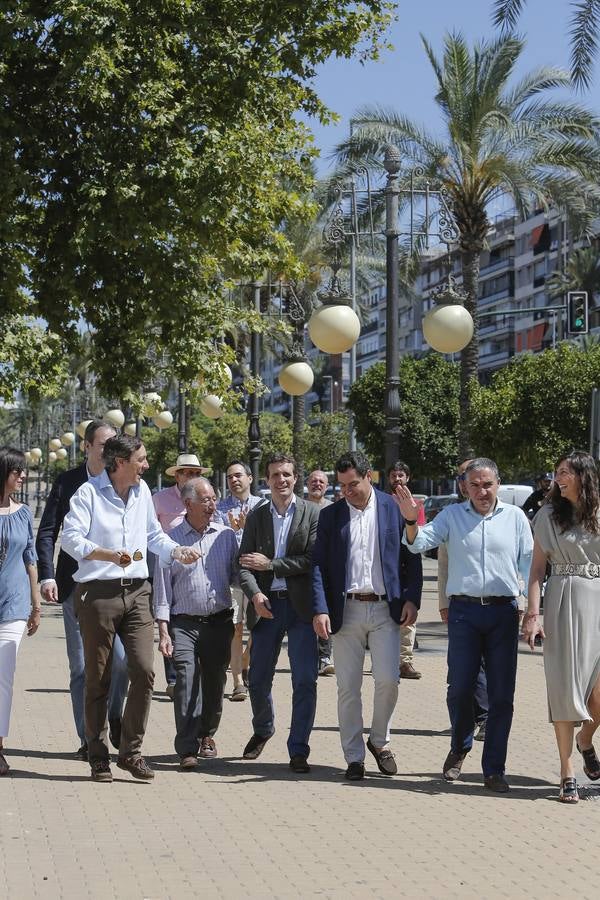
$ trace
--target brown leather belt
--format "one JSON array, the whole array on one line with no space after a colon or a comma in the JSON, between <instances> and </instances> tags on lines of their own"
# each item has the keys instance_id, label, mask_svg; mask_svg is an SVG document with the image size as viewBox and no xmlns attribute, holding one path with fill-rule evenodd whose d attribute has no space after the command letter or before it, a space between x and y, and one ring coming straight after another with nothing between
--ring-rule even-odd
<instances>
[{"instance_id":1,"label":"brown leather belt","mask_svg":"<svg viewBox=\"0 0 600 900\"><path fill-rule=\"evenodd\" d=\"M387 600L387 595L378 595L374 593L347 593L346 597L349 599L354 599L358 600L362 602L376 602L382 600Z\"/></svg>"}]
</instances>

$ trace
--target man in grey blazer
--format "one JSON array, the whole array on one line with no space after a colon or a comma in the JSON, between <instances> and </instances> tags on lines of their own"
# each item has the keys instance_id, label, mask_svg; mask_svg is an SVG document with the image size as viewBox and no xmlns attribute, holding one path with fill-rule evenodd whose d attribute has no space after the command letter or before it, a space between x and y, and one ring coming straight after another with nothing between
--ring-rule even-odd
<instances>
[{"instance_id":1,"label":"man in grey blazer","mask_svg":"<svg viewBox=\"0 0 600 900\"><path fill-rule=\"evenodd\" d=\"M310 573L312 548L315 540L319 508L294 494L297 477L295 460L290 455L274 454L266 462L266 478L271 491L271 503L262 504L251 511L246 521L240 551L240 583L243 591L254 606L258 619L253 629L249 676L249 688L253 714L253 734L243 752L244 759L256 759L274 732L274 710L271 689L277 661L283 638L287 634L289 659L292 678L292 720L287 744L290 757L290 768L297 773L308 773L309 739L315 717L318 662L317 638L312 628L312 610Z\"/></svg>"}]
</instances>

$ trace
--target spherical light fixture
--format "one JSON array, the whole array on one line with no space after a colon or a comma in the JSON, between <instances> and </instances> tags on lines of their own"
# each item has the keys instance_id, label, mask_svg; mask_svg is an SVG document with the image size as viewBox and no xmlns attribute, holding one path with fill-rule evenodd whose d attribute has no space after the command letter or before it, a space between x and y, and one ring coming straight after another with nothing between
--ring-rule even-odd
<instances>
[{"instance_id":1,"label":"spherical light fixture","mask_svg":"<svg viewBox=\"0 0 600 900\"><path fill-rule=\"evenodd\" d=\"M78 436L82 439L84 438L85 432L88 426L93 420L85 420L79 423L76 428L76 432Z\"/></svg>"},{"instance_id":2,"label":"spherical light fixture","mask_svg":"<svg viewBox=\"0 0 600 900\"><path fill-rule=\"evenodd\" d=\"M122 428L125 421L125 417L123 413L120 409L111 409L104 414L103 418L105 422L116 428Z\"/></svg>"},{"instance_id":3,"label":"spherical light fixture","mask_svg":"<svg viewBox=\"0 0 600 900\"><path fill-rule=\"evenodd\" d=\"M310 366L305 361L292 361L285 364L281 369L278 376L278 380L281 387L286 393L292 396L299 396L305 394L311 389L314 379L314 374Z\"/></svg>"},{"instance_id":4,"label":"spherical light fixture","mask_svg":"<svg viewBox=\"0 0 600 900\"><path fill-rule=\"evenodd\" d=\"M423 333L426 340L432 349L442 353L453 353L458 352L465 348L471 340L473 335L473 320L468 311L462 305L448 304L434 307L427 314L423 320Z\"/></svg>"},{"instance_id":5,"label":"spherical light fixture","mask_svg":"<svg viewBox=\"0 0 600 900\"><path fill-rule=\"evenodd\" d=\"M143 413L146 417L150 417L157 413L160 409L161 403L162 403L160 395L156 392L148 392L143 395Z\"/></svg>"},{"instance_id":6,"label":"spherical light fixture","mask_svg":"<svg viewBox=\"0 0 600 900\"><path fill-rule=\"evenodd\" d=\"M360 334L360 321L356 313L348 305L337 303L326 303L313 313L308 324L308 330L311 340L316 347L327 354L338 354L348 351L356 342Z\"/></svg>"},{"instance_id":7,"label":"spherical light fixture","mask_svg":"<svg viewBox=\"0 0 600 900\"><path fill-rule=\"evenodd\" d=\"M26 464L29 466L34 461L30 451L26 450L24 455L25 455Z\"/></svg>"},{"instance_id":8,"label":"spherical light fixture","mask_svg":"<svg viewBox=\"0 0 600 900\"><path fill-rule=\"evenodd\" d=\"M75 440L75 435L72 431L68 431L61 435L61 441L64 446L67 447L71 446Z\"/></svg>"},{"instance_id":9,"label":"spherical light fixture","mask_svg":"<svg viewBox=\"0 0 600 900\"><path fill-rule=\"evenodd\" d=\"M49 440L48 445L50 450L53 451L57 451L61 446L61 442L59 438L53 438Z\"/></svg>"},{"instance_id":10,"label":"spherical light fixture","mask_svg":"<svg viewBox=\"0 0 600 900\"><path fill-rule=\"evenodd\" d=\"M135 437L136 433L136 422L128 422L124 427L124 432L130 436Z\"/></svg>"},{"instance_id":11,"label":"spherical light fixture","mask_svg":"<svg viewBox=\"0 0 600 900\"><path fill-rule=\"evenodd\" d=\"M42 457L42 452L41 448L37 447L34 447L29 451L33 461L38 462Z\"/></svg>"},{"instance_id":12,"label":"spherical light fixture","mask_svg":"<svg viewBox=\"0 0 600 900\"><path fill-rule=\"evenodd\" d=\"M153 417L153 422L159 430L165 429L172 425L173 421L173 416L169 410L164 410Z\"/></svg>"},{"instance_id":13,"label":"spherical light fixture","mask_svg":"<svg viewBox=\"0 0 600 900\"><path fill-rule=\"evenodd\" d=\"M84 453L85 451L85 442L82 438L79 443L79 448L80 452Z\"/></svg>"},{"instance_id":14,"label":"spherical light fixture","mask_svg":"<svg viewBox=\"0 0 600 900\"><path fill-rule=\"evenodd\" d=\"M56 455L57 459L67 459L68 455L68 451L63 446L56 451Z\"/></svg>"},{"instance_id":15,"label":"spherical light fixture","mask_svg":"<svg viewBox=\"0 0 600 900\"><path fill-rule=\"evenodd\" d=\"M218 419L223 415L222 402L221 398L220 398L215 395L207 395L200 400L200 411L206 416L211 419Z\"/></svg>"},{"instance_id":16,"label":"spherical light fixture","mask_svg":"<svg viewBox=\"0 0 600 900\"><path fill-rule=\"evenodd\" d=\"M57 453L53 451L50 451L48 455L48 459L50 463L52 463L56 462L57 458Z\"/></svg>"}]
</instances>

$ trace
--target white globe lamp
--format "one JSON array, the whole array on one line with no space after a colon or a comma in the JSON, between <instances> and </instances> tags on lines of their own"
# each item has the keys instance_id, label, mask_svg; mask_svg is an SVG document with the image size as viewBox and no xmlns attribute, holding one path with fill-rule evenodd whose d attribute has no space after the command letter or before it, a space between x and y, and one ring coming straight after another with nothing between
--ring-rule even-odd
<instances>
[{"instance_id":1,"label":"white globe lamp","mask_svg":"<svg viewBox=\"0 0 600 900\"><path fill-rule=\"evenodd\" d=\"M71 446L75 440L75 435L72 431L68 431L61 435L61 441L64 446L67 447Z\"/></svg>"},{"instance_id":2,"label":"white globe lamp","mask_svg":"<svg viewBox=\"0 0 600 900\"><path fill-rule=\"evenodd\" d=\"M53 451L57 451L61 446L61 442L59 438L53 438L49 440L48 445L50 450Z\"/></svg>"},{"instance_id":3,"label":"white globe lamp","mask_svg":"<svg viewBox=\"0 0 600 900\"><path fill-rule=\"evenodd\" d=\"M116 428L120 428L124 425L125 419L123 412L119 409L111 409L104 414L104 421Z\"/></svg>"},{"instance_id":4,"label":"white globe lamp","mask_svg":"<svg viewBox=\"0 0 600 900\"><path fill-rule=\"evenodd\" d=\"M135 437L136 433L136 422L128 422L124 427L124 432L130 436Z\"/></svg>"},{"instance_id":5,"label":"white globe lamp","mask_svg":"<svg viewBox=\"0 0 600 900\"><path fill-rule=\"evenodd\" d=\"M211 419L218 419L223 415L222 402L221 398L220 398L215 395L205 395L200 402L200 411L206 416Z\"/></svg>"},{"instance_id":6,"label":"white globe lamp","mask_svg":"<svg viewBox=\"0 0 600 900\"><path fill-rule=\"evenodd\" d=\"M423 334L428 344L436 351L447 354L458 352L465 348L471 340L473 335L473 321L471 316L464 306L457 304L442 304L431 309L423 320Z\"/></svg>"},{"instance_id":7,"label":"white globe lamp","mask_svg":"<svg viewBox=\"0 0 600 900\"><path fill-rule=\"evenodd\" d=\"M30 454L32 458L33 461L37 463L42 457L42 452L41 448L37 447L35 447L30 450Z\"/></svg>"},{"instance_id":8,"label":"white globe lamp","mask_svg":"<svg viewBox=\"0 0 600 900\"><path fill-rule=\"evenodd\" d=\"M356 342L360 334L360 321L356 313L348 306L342 303L326 303L313 313L308 324L308 330L311 340L316 347L327 354L338 354L348 351Z\"/></svg>"},{"instance_id":9,"label":"white globe lamp","mask_svg":"<svg viewBox=\"0 0 600 900\"><path fill-rule=\"evenodd\" d=\"M278 376L278 380L281 387L286 393L292 396L300 396L306 393L311 389L314 379L314 374L310 366L305 361L292 361L285 364L281 369Z\"/></svg>"},{"instance_id":10,"label":"white globe lamp","mask_svg":"<svg viewBox=\"0 0 600 900\"><path fill-rule=\"evenodd\" d=\"M52 463L56 462L57 458L57 453L53 451L50 451L48 455L48 459L50 463Z\"/></svg>"},{"instance_id":11,"label":"white globe lamp","mask_svg":"<svg viewBox=\"0 0 600 900\"><path fill-rule=\"evenodd\" d=\"M57 459L67 459L68 455L68 451L63 446L56 451L56 455Z\"/></svg>"},{"instance_id":12,"label":"white globe lamp","mask_svg":"<svg viewBox=\"0 0 600 900\"><path fill-rule=\"evenodd\" d=\"M78 436L82 439L84 438L85 432L88 426L92 422L91 418L90 420L85 420L79 423L79 424L76 428L76 432Z\"/></svg>"},{"instance_id":13,"label":"white globe lamp","mask_svg":"<svg viewBox=\"0 0 600 900\"><path fill-rule=\"evenodd\" d=\"M172 425L173 421L173 416L169 410L164 410L153 417L153 421L156 426L160 430L166 429Z\"/></svg>"}]
</instances>

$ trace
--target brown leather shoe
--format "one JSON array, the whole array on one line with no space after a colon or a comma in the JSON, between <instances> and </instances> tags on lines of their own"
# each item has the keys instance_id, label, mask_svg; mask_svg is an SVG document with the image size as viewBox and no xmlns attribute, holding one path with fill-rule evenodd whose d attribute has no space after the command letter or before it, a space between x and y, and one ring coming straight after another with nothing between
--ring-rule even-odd
<instances>
[{"instance_id":1,"label":"brown leather shoe","mask_svg":"<svg viewBox=\"0 0 600 900\"><path fill-rule=\"evenodd\" d=\"M154 779L155 775L154 771L149 767L142 755L133 757L118 757L117 762L118 767L127 771L136 779L148 781Z\"/></svg>"},{"instance_id":2,"label":"brown leather shoe","mask_svg":"<svg viewBox=\"0 0 600 900\"><path fill-rule=\"evenodd\" d=\"M90 765L91 769L91 776L92 780L102 783L109 783L113 781L113 777L108 760L100 759L96 759L91 761Z\"/></svg>"},{"instance_id":3,"label":"brown leather shoe","mask_svg":"<svg viewBox=\"0 0 600 900\"><path fill-rule=\"evenodd\" d=\"M411 662L405 662L401 663L399 677L412 680L417 680L422 678L422 673L414 669L414 668Z\"/></svg>"},{"instance_id":4,"label":"brown leather shoe","mask_svg":"<svg viewBox=\"0 0 600 900\"><path fill-rule=\"evenodd\" d=\"M372 743L370 739L367 740L367 748L375 758L380 772L385 775L391 776L397 774L397 767L394 755L389 749L377 749Z\"/></svg>"},{"instance_id":5,"label":"brown leather shoe","mask_svg":"<svg viewBox=\"0 0 600 900\"><path fill-rule=\"evenodd\" d=\"M201 746L199 752L199 756L203 758L214 758L218 755L216 746L215 742L213 738L209 736L206 736L201 739Z\"/></svg>"},{"instance_id":6,"label":"brown leather shoe","mask_svg":"<svg viewBox=\"0 0 600 900\"><path fill-rule=\"evenodd\" d=\"M443 765L443 776L446 781L454 781L459 778L464 760L467 754L466 753L457 753L450 751Z\"/></svg>"}]
</instances>

